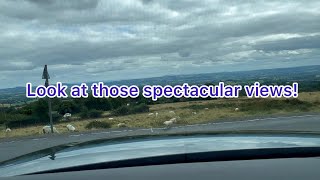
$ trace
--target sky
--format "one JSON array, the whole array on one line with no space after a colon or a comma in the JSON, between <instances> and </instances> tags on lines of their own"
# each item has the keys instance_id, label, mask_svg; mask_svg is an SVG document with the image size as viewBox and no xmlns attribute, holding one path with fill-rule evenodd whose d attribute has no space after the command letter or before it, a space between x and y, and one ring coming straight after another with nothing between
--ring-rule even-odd
<instances>
[{"instance_id":1,"label":"sky","mask_svg":"<svg viewBox=\"0 0 320 180\"><path fill-rule=\"evenodd\" d=\"M69 0L0 0L0 88L23 86L28 82L38 85L45 83L41 78L44 65L47 63L52 82L59 81L69 83L118 80L162 76L166 75L237 71L311 65L320 65L320 1L289 1L283 0L253 1L231 0L225 1L207 0Z\"/></svg>"}]
</instances>

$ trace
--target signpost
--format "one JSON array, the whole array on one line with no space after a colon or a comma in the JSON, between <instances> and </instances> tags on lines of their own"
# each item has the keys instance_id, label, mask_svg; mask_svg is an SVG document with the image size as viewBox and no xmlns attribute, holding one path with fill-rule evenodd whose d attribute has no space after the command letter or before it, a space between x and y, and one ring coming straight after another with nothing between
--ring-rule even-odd
<instances>
[{"instance_id":1,"label":"signpost","mask_svg":"<svg viewBox=\"0 0 320 180\"><path fill-rule=\"evenodd\" d=\"M54 133L53 128L52 112L51 100L52 99L48 97L48 101L49 115L50 121L51 133ZM45 65L44 68L42 76L42 80L43 79L47 80L45 82L45 86L48 87L49 85L49 81L50 77L47 69L47 65Z\"/></svg>"}]
</instances>

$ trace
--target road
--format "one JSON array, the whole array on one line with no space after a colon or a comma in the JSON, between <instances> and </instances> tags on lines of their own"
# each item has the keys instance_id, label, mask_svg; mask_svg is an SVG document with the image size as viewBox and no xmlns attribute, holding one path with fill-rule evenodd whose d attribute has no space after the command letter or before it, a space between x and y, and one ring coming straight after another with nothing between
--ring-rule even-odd
<instances>
[{"instance_id":1,"label":"road","mask_svg":"<svg viewBox=\"0 0 320 180\"><path fill-rule=\"evenodd\" d=\"M92 132L54 135L45 135L34 137L30 137L5 140L7 139L0 140L0 162L8 160L28 153L63 144L70 143L79 143L99 139L106 139L118 137L140 135L160 134L167 133L196 132L200 130L205 131L211 131L215 132L224 131L253 130L268 130L305 131L320 132L320 114L313 114L311 115L305 115L281 117L260 118L234 121L228 121L211 123L179 126L176 126L168 129L164 128L132 129L127 129L107 130Z\"/></svg>"}]
</instances>

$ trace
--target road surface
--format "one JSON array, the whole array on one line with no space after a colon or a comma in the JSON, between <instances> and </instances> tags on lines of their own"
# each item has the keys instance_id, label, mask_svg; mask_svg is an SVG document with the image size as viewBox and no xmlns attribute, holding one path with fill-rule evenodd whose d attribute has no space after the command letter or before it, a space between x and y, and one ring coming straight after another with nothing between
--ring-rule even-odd
<instances>
[{"instance_id":1,"label":"road surface","mask_svg":"<svg viewBox=\"0 0 320 180\"><path fill-rule=\"evenodd\" d=\"M55 146L68 143L79 143L92 140L101 139L107 139L117 137L127 136L156 134L167 133L194 132L201 130L204 131L211 131L215 132L224 131L251 130L268 130L305 131L320 132L320 114L313 114L311 115L305 115L281 117L263 118L249 119L245 120L220 122L201 124L178 126L173 127L169 129L164 128L132 129L121 129L113 130L115 129L92 132L52 135L44 135L36 137L31 137L12 139L4 139L0 140L0 162L1 162L32 152Z\"/></svg>"}]
</instances>

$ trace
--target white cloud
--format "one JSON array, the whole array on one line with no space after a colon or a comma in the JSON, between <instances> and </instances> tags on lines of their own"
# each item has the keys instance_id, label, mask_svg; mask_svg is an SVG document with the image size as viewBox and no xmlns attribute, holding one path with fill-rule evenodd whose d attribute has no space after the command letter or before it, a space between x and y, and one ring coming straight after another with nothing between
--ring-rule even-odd
<instances>
[{"instance_id":1,"label":"white cloud","mask_svg":"<svg viewBox=\"0 0 320 180\"><path fill-rule=\"evenodd\" d=\"M314 1L257 1L181 0L123 0L119 1L101 0L72 0L68 1L58 0L28 0L22 1L8 0L0 2L0 77L0 88L13 86L24 85L25 81L40 82L39 78L44 64L48 64L54 81L73 82L101 80L112 80L148 77L172 74L181 74L254 69L258 67L282 67L298 65L319 64L320 32L320 1Z\"/></svg>"}]
</instances>

